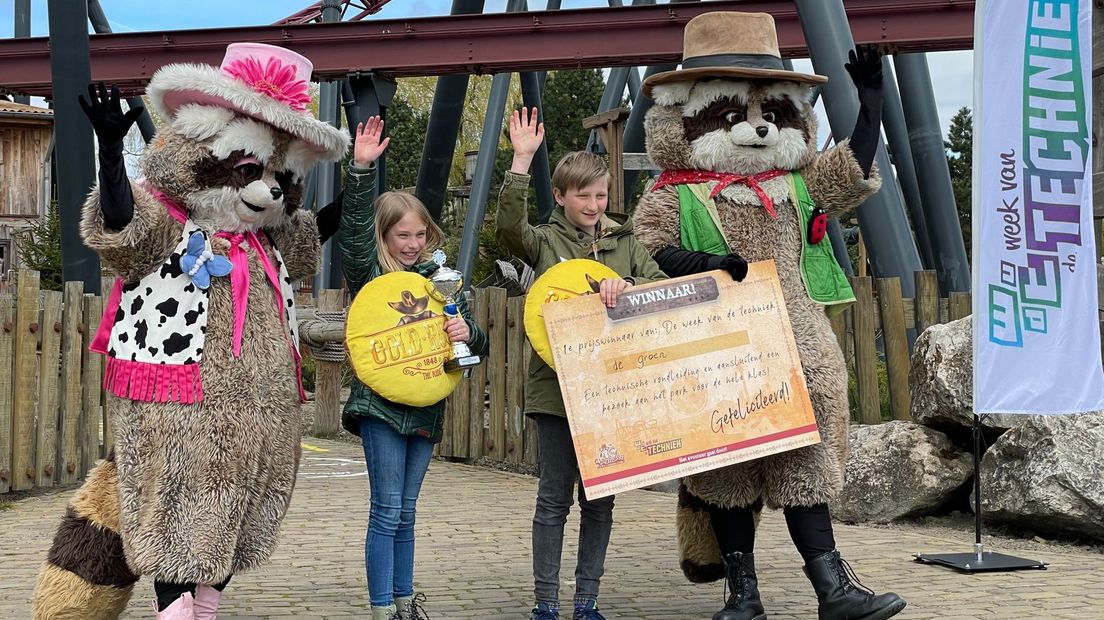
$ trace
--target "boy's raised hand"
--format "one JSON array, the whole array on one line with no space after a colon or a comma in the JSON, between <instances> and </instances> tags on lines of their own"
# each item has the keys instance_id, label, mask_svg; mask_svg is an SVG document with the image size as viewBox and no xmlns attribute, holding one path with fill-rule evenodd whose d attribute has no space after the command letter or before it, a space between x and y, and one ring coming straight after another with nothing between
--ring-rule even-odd
<instances>
[{"instance_id":1,"label":"boy's raised hand","mask_svg":"<svg viewBox=\"0 0 1104 620\"><path fill-rule=\"evenodd\" d=\"M353 159L354 165L364 168L368 166L378 159L388 146L391 137L380 140L384 127L384 123L379 116L373 116L366 121L358 124L355 136Z\"/></svg>"},{"instance_id":2,"label":"boy's raised hand","mask_svg":"<svg viewBox=\"0 0 1104 620\"><path fill-rule=\"evenodd\" d=\"M527 174L530 165L543 140L545 131L543 123L538 122L538 111L536 107L529 109L523 107L520 112L515 110L511 116L509 128L511 142L514 153L511 171L516 173Z\"/></svg>"}]
</instances>

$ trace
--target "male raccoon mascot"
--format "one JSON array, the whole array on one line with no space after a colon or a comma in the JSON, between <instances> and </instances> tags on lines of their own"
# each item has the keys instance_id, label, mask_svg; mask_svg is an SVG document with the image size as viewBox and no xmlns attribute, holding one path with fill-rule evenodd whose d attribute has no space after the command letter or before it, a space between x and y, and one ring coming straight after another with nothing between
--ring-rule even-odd
<instances>
[{"instance_id":1,"label":"male raccoon mascot","mask_svg":"<svg viewBox=\"0 0 1104 620\"><path fill-rule=\"evenodd\" d=\"M278 47L254 44L229 45L221 67L170 64L153 75L146 94L166 124L141 156L142 181L128 181L122 162L121 140L141 110L122 113L117 89L91 88L82 104L99 138L100 177L82 212L81 235L119 277L92 348L107 355L105 383L115 424L113 455L91 472L62 520L36 587L34 618L116 618L126 605L138 575L153 577L158 619L213 619L222 591L233 574L266 562L274 549L295 481L299 455L301 382L291 282L317 272L321 239L336 230L336 208L316 217L302 210L304 176L316 162L341 159L350 140L343 132L313 118L307 108L311 63L300 55Z\"/></svg>"},{"instance_id":2,"label":"male raccoon mascot","mask_svg":"<svg viewBox=\"0 0 1104 620\"><path fill-rule=\"evenodd\" d=\"M848 439L847 371L825 310L854 298L824 236L824 219L851 210L880 188L880 179L871 168L878 139L881 99L880 59L873 50L853 54L847 68L859 91L861 110L852 138L820 154L816 149L817 130L811 88L827 78L786 71L779 56L773 19L769 14L707 13L686 24L683 69L654 75L645 82L643 91L657 102L645 119L647 151L664 172L635 209L634 232L667 274L673 277L724 268L738 280L747 275L747 261L775 260L822 440L819 444L684 478L680 493L678 524L682 567L689 580L701 582L725 578L731 595L713 620L759 620L767 618L757 588L753 554L756 511L763 505L783 508L791 537L805 561L805 571L819 599L819 618L875 620L892 617L906 605L896 594L877 595L858 584L836 550L827 503L841 491Z\"/></svg>"}]
</instances>

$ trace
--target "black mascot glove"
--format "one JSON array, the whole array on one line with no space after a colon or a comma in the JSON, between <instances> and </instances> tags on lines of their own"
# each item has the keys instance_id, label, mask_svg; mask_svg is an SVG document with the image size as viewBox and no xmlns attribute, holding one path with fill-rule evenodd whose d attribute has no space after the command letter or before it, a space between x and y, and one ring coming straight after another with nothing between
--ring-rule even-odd
<instances>
[{"instance_id":1,"label":"black mascot glove","mask_svg":"<svg viewBox=\"0 0 1104 620\"><path fill-rule=\"evenodd\" d=\"M316 221L319 233L320 244L324 244L329 239L338 231L341 219L342 211L343 191L341 191L332 202L318 211L316 215Z\"/></svg>"},{"instance_id":2,"label":"black mascot glove","mask_svg":"<svg viewBox=\"0 0 1104 620\"><path fill-rule=\"evenodd\" d=\"M865 179L869 176L880 138L881 113L883 97L883 78L881 58L875 46L861 46L849 52L849 61L844 66L856 87L860 106L858 117L850 141L850 146L863 172Z\"/></svg>"},{"instance_id":3,"label":"black mascot glove","mask_svg":"<svg viewBox=\"0 0 1104 620\"><path fill-rule=\"evenodd\" d=\"M747 274L748 268L747 262L737 254L715 255L707 252L693 251L680 249L673 246L666 246L656 253L653 258L662 271L670 277L680 277L720 269L726 271L737 281L742 281Z\"/></svg>"},{"instance_id":4,"label":"black mascot glove","mask_svg":"<svg viewBox=\"0 0 1104 620\"><path fill-rule=\"evenodd\" d=\"M719 269L728 272L734 281L740 282L747 276L748 270L748 264L745 259L734 253L723 256L711 256L707 263L709 270Z\"/></svg>"},{"instance_id":5,"label":"black mascot glove","mask_svg":"<svg viewBox=\"0 0 1104 620\"><path fill-rule=\"evenodd\" d=\"M120 94L117 86L112 86L110 94L102 83L97 86L92 84L88 85L88 100L83 96L79 96L79 103L92 124L99 143L99 170L100 202L106 228L116 230L124 229L133 218L133 199L123 157L123 139L145 108L136 107L123 114L120 103Z\"/></svg>"},{"instance_id":6,"label":"black mascot glove","mask_svg":"<svg viewBox=\"0 0 1104 620\"><path fill-rule=\"evenodd\" d=\"M133 108L125 113L121 110L120 99L120 90L113 84L109 94L104 84L88 84L88 99L81 95L79 101L81 106L92 125L101 146L121 145L130 128L137 120L143 111L142 107Z\"/></svg>"}]
</instances>

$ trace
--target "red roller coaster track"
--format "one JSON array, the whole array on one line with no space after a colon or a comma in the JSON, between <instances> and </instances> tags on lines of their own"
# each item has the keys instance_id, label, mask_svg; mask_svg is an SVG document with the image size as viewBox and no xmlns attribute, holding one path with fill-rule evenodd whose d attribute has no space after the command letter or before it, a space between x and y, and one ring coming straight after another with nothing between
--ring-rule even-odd
<instances>
[{"instance_id":1,"label":"red roller coaster track","mask_svg":"<svg viewBox=\"0 0 1104 620\"><path fill-rule=\"evenodd\" d=\"M594 67L635 66L678 62L681 56L683 24L702 12L723 10L762 11L775 15L780 47L784 57L804 57L808 53L793 3L788 0L719 0L710 2L587 9L280 25L239 28L93 35L90 39L92 79L116 83L129 92L137 92L160 66L174 62L219 63L226 45L241 40L283 45L311 58L317 79L333 79L360 72L376 72L394 77ZM860 43L876 43L904 52L970 49L973 38L974 0L847 0L845 6L855 40ZM0 91L48 96L51 89L48 38L0 39Z\"/></svg>"}]
</instances>

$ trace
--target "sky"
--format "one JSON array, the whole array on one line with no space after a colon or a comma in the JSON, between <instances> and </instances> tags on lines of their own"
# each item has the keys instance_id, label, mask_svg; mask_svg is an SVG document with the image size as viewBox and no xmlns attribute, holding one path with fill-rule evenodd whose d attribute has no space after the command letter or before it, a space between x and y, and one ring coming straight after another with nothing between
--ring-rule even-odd
<instances>
[{"instance_id":1,"label":"sky","mask_svg":"<svg viewBox=\"0 0 1104 620\"><path fill-rule=\"evenodd\" d=\"M113 30L118 32L247 26L270 24L295 13L312 4L311 0L228 1L224 0L162 0L154 3L149 0L99 0ZM928 53L928 60L938 112L944 135L952 116L963 106L970 107L973 87L972 51ZM448 14L452 0L392 0L374 17L383 19ZM47 0L31 0L31 36L48 36ZM0 0L0 39L14 36L14 0ZM608 0L562 0L561 9L608 6ZM506 0L485 0L485 12L502 12L505 8ZM811 72L812 67L808 60L795 60L795 70ZM544 7L545 2L534 0L530 3L533 9ZM68 3L80 0L58 0Z\"/></svg>"}]
</instances>

